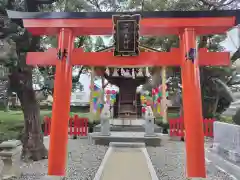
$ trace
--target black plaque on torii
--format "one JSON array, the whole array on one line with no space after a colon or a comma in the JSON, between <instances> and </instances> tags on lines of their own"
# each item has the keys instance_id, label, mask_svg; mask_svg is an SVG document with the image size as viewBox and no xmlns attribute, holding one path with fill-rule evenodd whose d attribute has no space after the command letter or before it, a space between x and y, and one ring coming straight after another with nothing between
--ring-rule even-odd
<instances>
[{"instance_id":1,"label":"black plaque on torii","mask_svg":"<svg viewBox=\"0 0 240 180\"><path fill-rule=\"evenodd\" d=\"M139 55L139 50L138 46L139 42L139 23L141 18L141 14L137 14L133 15L113 15L112 17L113 21L114 33L114 41L115 45L114 56L134 56Z\"/></svg>"}]
</instances>

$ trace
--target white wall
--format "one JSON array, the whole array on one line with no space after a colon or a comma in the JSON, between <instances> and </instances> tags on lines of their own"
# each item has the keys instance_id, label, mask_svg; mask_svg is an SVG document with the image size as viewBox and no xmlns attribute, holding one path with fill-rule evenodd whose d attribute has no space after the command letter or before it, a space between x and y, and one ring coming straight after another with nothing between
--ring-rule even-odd
<instances>
[{"instance_id":1,"label":"white wall","mask_svg":"<svg viewBox=\"0 0 240 180\"><path fill-rule=\"evenodd\" d=\"M89 86L90 86L91 79L90 75L86 74L81 74L79 81L80 82L81 82L83 86L83 90L82 92L78 91L72 93L71 100L71 104L74 105L85 105L89 104L90 94Z\"/></svg>"},{"instance_id":2,"label":"white wall","mask_svg":"<svg viewBox=\"0 0 240 180\"><path fill-rule=\"evenodd\" d=\"M81 82L84 88L83 92L77 91L73 93L72 92L71 100L71 104L74 105L80 105L89 104L90 96L90 91L89 87L91 83L91 76L87 74L81 74L79 81L80 82ZM106 88L106 90L113 90L118 91L118 87L109 84ZM101 79L97 80L96 79L95 84L99 87L101 87L102 86L101 81ZM107 81L104 82L107 83Z\"/></svg>"}]
</instances>

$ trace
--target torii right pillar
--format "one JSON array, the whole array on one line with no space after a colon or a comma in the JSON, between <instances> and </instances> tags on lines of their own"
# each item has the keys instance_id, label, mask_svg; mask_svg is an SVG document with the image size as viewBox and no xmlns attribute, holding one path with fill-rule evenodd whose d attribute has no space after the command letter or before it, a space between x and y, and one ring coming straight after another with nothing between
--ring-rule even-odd
<instances>
[{"instance_id":1,"label":"torii right pillar","mask_svg":"<svg viewBox=\"0 0 240 180\"><path fill-rule=\"evenodd\" d=\"M196 32L194 28L185 28L180 35L180 40L181 58L182 62L181 66L182 88L183 102L184 114L183 112L185 131L186 151L187 155L186 158L187 172L187 177L206 177L205 159L204 142L203 122L202 109L202 103L200 82L199 65L198 60L196 42Z\"/></svg>"}]
</instances>

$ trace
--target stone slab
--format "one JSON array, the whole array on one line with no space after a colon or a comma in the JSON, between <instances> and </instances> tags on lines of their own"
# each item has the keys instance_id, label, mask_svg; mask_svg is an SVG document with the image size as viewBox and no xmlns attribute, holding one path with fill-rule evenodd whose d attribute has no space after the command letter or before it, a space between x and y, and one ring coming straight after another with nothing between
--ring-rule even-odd
<instances>
[{"instance_id":1,"label":"stone slab","mask_svg":"<svg viewBox=\"0 0 240 180\"><path fill-rule=\"evenodd\" d=\"M144 148L145 147L145 143L131 143L117 142L110 142L109 146L112 147L121 147L136 148Z\"/></svg>"},{"instance_id":2,"label":"stone slab","mask_svg":"<svg viewBox=\"0 0 240 180\"><path fill-rule=\"evenodd\" d=\"M152 180L151 175L148 169L147 163L144 155L141 150L133 148L116 148L110 155L106 163L100 179L101 180L131 180Z\"/></svg>"},{"instance_id":3,"label":"stone slab","mask_svg":"<svg viewBox=\"0 0 240 180\"><path fill-rule=\"evenodd\" d=\"M64 177L62 176L51 176L47 175L43 177L42 176L41 180L64 180Z\"/></svg>"},{"instance_id":4,"label":"stone slab","mask_svg":"<svg viewBox=\"0 0 240 180\"><path fill-rule=\"evenodd\" d=\"M108 146L110 142L118 142L139 143L145 143L147 147L148 146L155 146L153 147L160 146L161 144L161 136L160 134L156 134L156 136L145 136L145 133L141 132L110 132L112 133L108 136L103 136L99 133L91 133L89 134L89 138L91 142L97 145L106 145Z\"/></svg>"},{"instance_id":5,"label":"stone slab","mask_svg":"<svg viewBox=\"0 0 240 180\"><path fill-rule=\"evenodd\" d=\"M219 155L223 156L231 161L239 163L240 161L240 126L216 121L215 123L214 121L214 140L213 147L214 151L218 153Z\"/></svg>"}]
</instances>

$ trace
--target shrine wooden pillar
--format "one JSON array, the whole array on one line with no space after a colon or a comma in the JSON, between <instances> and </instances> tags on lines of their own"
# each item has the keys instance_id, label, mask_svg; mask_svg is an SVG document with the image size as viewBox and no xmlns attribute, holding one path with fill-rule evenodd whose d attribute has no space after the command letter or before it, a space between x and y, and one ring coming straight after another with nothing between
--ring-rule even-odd
<instances>
[{"instance_id":1,"label":"shrine wooden pillar","mask_svg":"<svg viewBox=\"0 0 240 180\"><path fill-rule=\"evenodd\" d=\"M167 111L167 104L166 89L166 69L167 69L164 65L161 69L162 86L162 110L161 109L162 113L162 119L164 124L166 124L168 122Z\"/></svg>"},{"instance_id":2,"label":"shrine wooden pillar","mask_svg":"<svg viewBox=\"0 0 240 180\"><path fill-rule=\"evenodd\" d=\"M51 128L50 145L49 149L48 174L52 175L65 176L65 168L67 157L68 132L68 128L70 108L70 100L72 85L72 66L70 62L71 60L71 55L73 47L73 35L71 29L61 28L58 38L58 60L56 63L56 69L54 85L54 91L53 104L52 115Z\"/></svg>"},{"instance_id":3,"label":"shrine wooden pillar","mask_svg":"<svg viewBox=\"0 0 240 180\"><path fill-rule=\"evenodd\" d=\"M89 100L90 104L90 114L91 118L95 118L93 119L97 118L94 116L94 104L93 100L94 86L95 72L95 67L91 67L91 73L90 88L90 102Z\"/></svg>"},{"instance_id":4,"label":"shrine wooden pillar","mask_svg":"<svg viewBox=\"0 0 240 180\"><path fill-rule=\"evenodd\" d=\"M192 53L194 53L193 50L196 50L196 34L195 29L191 28L186 28L181 32L180 39L180 44L182 65L181 67L182 85L183 97L184 119L185 131L186 135L185 137L186 153L187 177L201 177L206 178L205 160L204 141L203 122L202 109L201 90L200 83L199 66L197 54L194 59L188 59L187 55L192 49Z\"/></svg>"}]
</instances>

